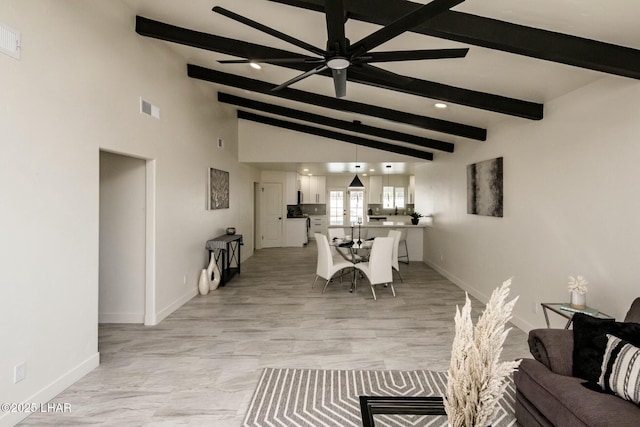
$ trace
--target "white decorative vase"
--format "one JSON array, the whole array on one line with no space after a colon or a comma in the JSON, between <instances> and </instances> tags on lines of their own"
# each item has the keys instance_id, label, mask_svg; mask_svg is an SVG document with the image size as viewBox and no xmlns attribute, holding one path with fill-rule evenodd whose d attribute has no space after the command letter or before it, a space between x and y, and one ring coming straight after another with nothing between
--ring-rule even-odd
<instances>
[{"instance_id":1,"label":"white decorative vase","mask_svg":"<svg viewBox=\"0 0 640 427\"><path fill-rule=\"evenodd\" d=\"M573 291L569 294L571 295L570 304L571 307L577 309L582 309L580 310L586 309L586 293L581 293L574 291Z\"/></svg>"},{"instance_id":2,"label":"white decorative vase","mask_svg":"<svg viewBox=\"0 0 640 427\"><path fill-rule=\"evenodd\" d=\"M209 281L207 275L207 269L203 269L201 272L198 285L198 288L201 295L206 295L209 291L209 285L210 287Z\"/></svg>"},{"instance_id":3,"label":"white decorative vase","mask_svg":"<svg viewBox=\"0 0 640 427\"><path fill-rule=\"evenodd\" d=\"M212 255L210 261L209 265L206 270L207 272L207 278L209 281L209 290L216 290L219 285L221 277L219 270L215 261L215 256ZM213 280L211 280L212 274L213 276Z\"/></svg>"}]
</instances>

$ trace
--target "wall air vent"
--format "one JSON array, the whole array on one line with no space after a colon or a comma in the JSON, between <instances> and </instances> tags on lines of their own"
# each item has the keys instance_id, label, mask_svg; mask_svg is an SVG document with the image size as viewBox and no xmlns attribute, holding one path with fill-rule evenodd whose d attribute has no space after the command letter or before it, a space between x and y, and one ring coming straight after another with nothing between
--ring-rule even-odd
<instances>
[{"instance_id":1,"label":"wall air vent","mask_svg":"<svg viewBox=\"0 0 640 427\"><path fill-rule=\"evenodd\" d=\"M20 59L21 43L21 38L19 32L10 28L3 24L0 24L0 52L4 53L17 59Z\"/></svg>"},{"instance_id":2,"label":"wall air vent","mask_svg":"<svg viewBox=\"0 0 640 427\"><path fill-rule=\"evenodd\" d=\"M222 149L223 147L224 149L224 142L223 138L219 137L217 140L217 147Z\"/></svg>"},{"instance_id":3,"label":"wall air vent","mask_svg":"<svg viewBox=\"0 0 640 427\"><path fill-rule=\"evenodd\" d=\"M160 118L160 108L147 101L142 98L140 98L140 113L148 115L156 119Z\"/></svg>"}]
</instances>

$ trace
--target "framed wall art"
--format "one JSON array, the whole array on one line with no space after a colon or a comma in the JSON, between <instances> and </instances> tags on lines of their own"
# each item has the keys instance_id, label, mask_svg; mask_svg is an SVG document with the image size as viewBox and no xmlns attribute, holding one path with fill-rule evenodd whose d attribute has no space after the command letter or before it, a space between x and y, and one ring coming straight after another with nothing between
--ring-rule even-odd
<instances>
[{"instance_id":1,"label":"framed wall art","mask_svg":"<svg viewBox=\"0 0 640 427\"><path fill-rule=\"evenodd\" d=\"M468 214L472 214L499 217L503 217L503 157L484 161L472 164L467 166L467 210Z\"/></svg>"},{"instance_id":2,"label":"framed wall art","mask_svg":"<svg viewBox=\"0 0 640 427\"><path fill-rule=\"evenodd\" d=\"M209 173L208 180L209 178L208 193L209 209L212 210L229 208L229 172L224 171L213 168L209 168Z\"/></svg>"}]
</instances>

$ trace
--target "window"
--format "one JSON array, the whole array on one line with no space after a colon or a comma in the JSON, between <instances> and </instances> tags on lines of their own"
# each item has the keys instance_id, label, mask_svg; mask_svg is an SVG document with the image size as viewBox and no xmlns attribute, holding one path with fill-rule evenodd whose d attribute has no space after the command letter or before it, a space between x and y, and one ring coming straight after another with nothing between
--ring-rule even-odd
<instances>
[{"instance_id":1,"label":"window","mask_svg":"<svg viewBox=\"0 0 640 427\"><path fill-rule=\"evenodd\" d=\"M405 191L404 187L395 187L395 207L398 208L404 208L405 206Z\"/></svg>"},{"instance_id":2,"label":"window","mask_svg":"<svg viewBox=\"0 0 640 427\"><path fill-rule=\"evenodd\" d=\"M383 208L387 209L391 209L394 208L394 187L390 186L383 186Z\"/></svg>"},{"instance_id":3,"label":"window","mask_svg":"<svg viewBox=\"0 0 640 427\"><path fill-rule=\"evenodd\" d=\"M345 192L340 190L336 191L332 190L329 193L329 225L343 225L345 208Z\"/></svg>"},{"instance_id":4,"label":"window","mask_svg":"<svg viewBox=\"0 0 640 427\"><path fill-rule=\"evenodd\" d=\"M387 209L400 208L405 208L405 188L403 187L383 186L383 208Z\"/></svg>"},{"instance_id":5,"label":"window","mask_svg":"<svg viewBox=\"0 0 640 427\"><path fill-rule=\"evenodd\" d=\"M360 218L360 222L364 216L364 191L350 191L349 194L349 225L353 224L357 224Z\"/></svg>"}]
</instances>

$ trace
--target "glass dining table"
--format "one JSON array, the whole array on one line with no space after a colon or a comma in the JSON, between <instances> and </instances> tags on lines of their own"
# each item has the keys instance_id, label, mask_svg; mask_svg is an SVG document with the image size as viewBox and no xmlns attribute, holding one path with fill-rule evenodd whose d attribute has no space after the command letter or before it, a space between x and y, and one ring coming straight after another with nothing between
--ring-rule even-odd
<instances>
[{"instance_id":1,"label":"glass dining table","mask_svg":"<svg viewBox=\"0 0 640 427\"><path fill-rule=\"evenodd\" d=\"M334 247L340 256L341 256L347 261L355 265L355 264L368 261L370 251L373 244L373 239L367 240L354 241L350 239L343 239L335 238L330 241L330 245ZM357 272L355 268L353 270L353 275L349 292L353 292L356 286L356 276Z\"/></svg>"}]
</instances>

